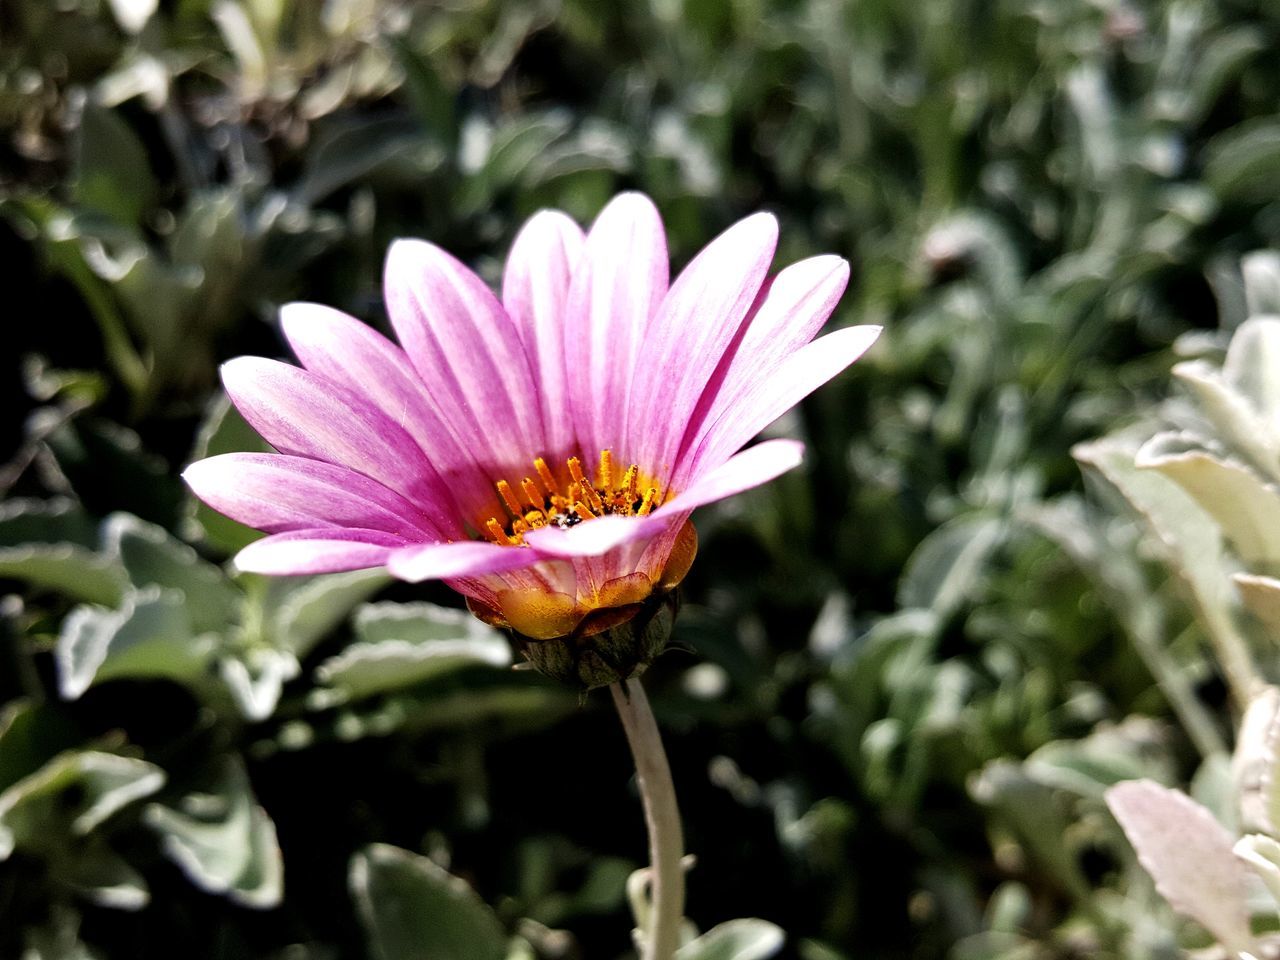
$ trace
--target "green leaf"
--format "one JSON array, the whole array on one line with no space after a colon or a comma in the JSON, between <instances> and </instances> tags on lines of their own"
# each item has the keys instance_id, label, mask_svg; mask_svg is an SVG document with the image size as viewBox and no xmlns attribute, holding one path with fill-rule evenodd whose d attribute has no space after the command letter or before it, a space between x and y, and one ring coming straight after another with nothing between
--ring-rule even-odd
<instances>
[{"instance_id":1,"label":"green leaf","mask_svg":"<svg viewBox=\"0 0 1280 960\"><path fill-rule=\"evenodd\" d=\"M450 874L430 860L388 845L375 844L365 848L353 858L349 879L372 957L380 960L504 960L507 954L507 939L495 914L464 881Z\"/></svg>"},{"instance_id":2,"label":"green leaf","mask_svg":"<svg viewBox=\"0 0 1280 960\"><path fill-rule=\"evenodd\" d=\"M1241 573L1233 574L1233 580L1246 608L1263 624L1273 642L1280 646L1280 579L1265 576Z\"/></svg>"},{"instance_id":3,"label":"green leaf","mask_svg":"<svg viewBox=\"0 0 1280 960\"><path fill-rule=\"evenodd\" d=\"M80 416L51 431L44 439L70 485L90 513L105 516L113 512L128 512L168 529L176 526L182 494L180 483L163 460L143 448L140 437L134 432L111 422L93 417Z\"/></svg>"},{"instance_id":4,"label":"green leaf","mask_svg":"<svg viewBox=\"0 0 1280 960\"><path fill-rule=\"evenodd\" d=\"M340 696L335 702L344 702L411 686L474 666L503 669L511 665L510 647L505 640L496 634L492 638L440 640L423 645L405 641L390 640L372 644L364 643L353 644L340 654L325 661L316 668L317 680L336 691Z\"/></svg>"},{"instance_id":5,"label":"green leaf","mask_svg":"<svg viewBox=\"0 0 1280 960\"><path fill-rule=\"evenodd\" d=\"M56 876L89 900L102 906L127 910L137 910L146 906L150 898L145 880L140 873L119 856L104 840L94 837L78 847L71 859L58 859L51 867Z\"/></svg>"},{"instance_id":6,"label":"green leaf","mask_svg":"<svg viewBox=\"0 0 1280 960\"><path fill-rule=\"evenodd\" d=\"M1213 138L1206 148L1205 177L1210 186L1223 198L1243 202L1261 201L1272 195L1276 180L1280 175L1280 121L1272 117L1262 117L1236 124Z\"/></svg>"},{"instance_id":7,"label":"green leaf","mask_svg":"<svg viewBox=\"0 0 1280 960\"><path fill-rule=\"evenodd\" d=\"M1233 851L1233 837L1207 810L1185 795L1145 779L1112 786L1105 800L1136 851L1140 862L1156 883L1157 888L1175 910L1199 922L1232 954L1255 951L1246 902L1246 870Z\"/></svg>"},{"instance_id":8,"label":"green leaf","mask_svg":"<svg viewBox=\"0 0 1280 960\"><path fill-rule=\"evenodd\" d=\"M25 930L25 951L22 960L101 960L101 955L84 944L79 938L80 916L66 905L50 904L49 917L41 927Z\"/></svg>"},{"instance_id":9,"label":"green leaf","mask_svg":"<svg viewBox=\"0 0 1280 960\"><path fill-rule=\"evenodd\" d=\"M221 569L201 559L191 547L177 540L161 528L128 514L118 513L106 518L103 527L103 552L110 557L119 557L128 573L130 582L138 589L153 586L180 592L184 596L186 609L194 632L223 631L238 616L242 595Z\"/></svg>"},{"instance_id":10,"label":"green leaf","mask_svg":"<svg viewBox=\"0 0 1280 960\"><path fill-rule=\"evenodd\" d=\"M765 960L776 955L785 941L785 935L779 927L766 921L752 918L732 920L718 925L676 951L675 960Z\"/></svg>"},{"instance_id":11,"label":"green leaf","mask_svg":"<svg viewBox=\"0 0 1280 960\"><path fill-rule=\"evenodd\" d=\"M1268 685L1264 687L1252 698L1241 719L1231 766L1236 805L1244 828L1274 834L1280 831L1280 688Z\"/></svg>"},{"instance_id":12,"label":"green leaf","mask_svg":"<svg viewBox=\"0 0 1280 960\"><path fill-rule=\"evenodd\" d=\"M248 777L239 758L227 756L214 764L205 784L171 804L152 803L143 811L144 822L160 835L163 850L199 889L227 897L247 907L268 908L278 905L282 899L283 865L273 822L253 796Z\"/></svg>"},{"instance_id":13,"label":"green leaf","mask_svg":"<svg viewBox=\"0 0 1280 960\"><path fill-rule=\"evenodd\" d=\"M1083 739L1054 741L1035 750L1024 763L1023 769L1030 778L1051 787L1067 790L1081 796L1101 800L1105 790L1119 782L1153 776L1172 779L1173 771L1167 757L1163 753L1159 727L1144 718L1132 717L1117 726L1100 726Z\"/></svg>"},{"instance_id":14,"label":"green leaf","mask_svg":"<svg viewBox=\"0 0 1280 960\"><path fill-rule=\"evenodd\" d=\"M1280 414L1280 317L1268 316L1251 316L1233 334L1222 369L1226 382L1241 394L1258 413L1272 421ZM1255 259L1252 263L1253 282L1250 289L1254 300L1264 299L1260 274L1261 262Z\"/></svg>"},{"instance_id":15,"label":"green leaf","mask_svg":"<svg viewBox=\"0 0 1280 960\"><path fill-rule=\"evenodd\" d=\"M263 604L262 614L266 636L272 642L289 650L298 658L305 657L315 645L347 617L353 607L375 593L389 582L389 576L380 568L302 578L277 578L269 584Z\"/></svg>"},{"instance_id":16,"label":"green leaf","mask_svg":"<svg viewBox=\"0 0 1280 960\"><path fill-rule=\"evenodd\" d=\"M0 577L23 580L35 587L54 591L75 600L112 606L120 602L127 585L124 569L117 559L97 554L97 524L77 506L66 500L18 500L0 504Z\"/></svg>"},{"instance_id":17,"label":"green leaf","mask_svg":"<svg viewBox=\"0 0 1280 960\"><path fill-rule=\"evenodd\" d=\"M94 751L76 751L62 754L0 793L0 860L6 859L15 848L45 849L72 836L84 836L124 807L159 790L165 782L165 773L159 767L138 759Z\"/></svg>"},{"instance_id":18,"label":"green leaf","mask_svg":"<svg viewBox=\"0 0 1280 960\"><path fill-rule=\"evenodd\" d=\"M82 606L72 610L63 623L55 649L60 692L66 699L77 699L95 682L118 677L167 677L187 681L203 672L216 647L217 637L209 634L197 637L192 630L185 597L182 593L151 586L139 591L130 591L116 611L94 606Z\"/></svg>"},{"instance_id":19,"label":"green leaf","mask_svg":"<svg viewBox=\"0 0 1280 960\"><path fill-rule=\"evenodd\" d=\"M1280 905L1280 842L1270 836L1254 834L1240 838L1233 848L1234 853L1255 872L1265 885L1278 905Z\"/></svg>"},{"instance_id":20,"label":"green leaf","mask_svg":"<svg viewBox=\"0 0 1280 960\"><path fill-rule=\"evenodd\" d=\"M73 189L77 204L104 214L124 225L137 225L156 202L158 191L144 147L126 123L113 111L89 99L84 106L74 140Z\"/></svg>"},{"instance_id":21,"label":"green leaf","mask_svg":"<svg viewBox=\"0 0 1280 960\"><path fill-rule=\"evenodd\" d=\"M118 562L73 544L31 544L26 546L0 548L0 577L25 581L34 587L55 592L77 601L113 606L120 602L126 589L126 579Z\"/></svg>"},{"instance_id":22,"label":"green leaf","mask_svg":"<svg viewBox=\"0 0 1280 960\"><path fill-rule=\"evenodd\" d=\"M380 603L361 606L355 617L355 632L360 641L320 665L315 672L318 680L333 689L338 703L412 686L471 667L507 668L512 661L509 644L496 630L485 625L465 611L424 603Z\"/></svg>"},{"instance_id":23,"label":"green leaf","mask_svg":"<svg viewBox=\"0 0 1280 960\"><path fill-rule=\"evenodd\" d=\"M0 711L0 791L7 789L19 780L34 773L55 755L73 746L77 740L77 730L65 713L52 703L37 704L27 699L17 699L6 704Z\"/></svg>"},{"instance_id":24,"label":"green leaf","mask_svg":"<svg viewBox=\"0 0 1280 960\"><path fill-rule=\"evenodd\" d=\"M248 719L256 722L268 718L274 711L282 694L284 683L298 675L300 668L297 658L289 651L260 645L238 647L232 654L221 659L218 664L219 675L239 710Z\"/></svg>"},{"instance_id":25,"label":"green leaf","mask_svg":"<svg viewBox=\"0 0 1280 960\"><path fill-rule=\"evenodd\" d=\"M1280 316L1280 254L1269 250L1253 251L1241 258L1241 269L1248 312L1251 317ZM1273 342L1272 351L1268 357L1267 369L1276 370ZM1275 336L1274 320L1268 320L1267 327L1268 339ZM1270 383L1268 388L1273 392L1277 385Z\"/></svg>"},{"instance_id":26,"label":"green leaf","mask_svg":"<svg viewBox=\"0 0 1280 960\"><path fill-rule=\"evenodd\" d=\"M55 545L67 543L91 549L96 548L98 541L98 523L73 501L60 498L46 500L15 498L0 504L0 547L14 547L34 543Z\"/></svg>"},{"instance_id":27,"label":"green leaf","mask_svg":"<svg viewBox=\"0 0 1280 960\"><path fill-rule=\"evenodd\" d=\"M1201 410L1217 431L1215 437L1225 447L1245 457L1256 466L1270 482L1280 482L1280 429L1253 406L1252 402L1227 380L1222 372L1205 361L1195 360L1176 365L1172 371L1193 393Z\"/></svg>"},{"instance_id":28,"label":"green leaf","mask_svg":"<svg viewBox=\"0 0 1280 960\"><path fill-rule=\"evenodd\" d=\"M1169 565L1180 578L1200 620L1211 639L1226 676L1239 695L1247 698L1257 674L1249 648L1234 621L1238 601L1230 577L1233 571L1224 553L1221 533L1216 523L1177 484L1155 472L1136 466L1134 445L1126 435L1113 435L1098 441L1075 446L1073 454L1079 462L1093 468L1117 489L1150 526L1163 549Z\"/></svg>"},{"instance_id":29,"label":"green leaf","mask_svg":"<svg viewBox=\"0 0 1280 960\"><path fill-rule=\"evenodd\" d=\"M898 597L899 605L904 608L922 608L931 610L941 617L946 617L972 596L972 592L986 571L988 559L1001 543L1005 534L1005 522L997 517L965 516L940 527L925 538L911 555L904 570Z\"/></svg>"},{"instance_id":30,"label":"green leaf","mask_svg":"<svg viewBox=\"0 0 1280 960\"><path fill-rule=\"evenodd\" d=\"M1189 434L1161 433L1138 450L1135 462L1139 468L1155 470L1172 480L1195 499L1201 508L1215 520L1241 560L1250 567L1280 568L1280 491L1268 484L1249 467L1240 461L1216 455L1205 449L1199 439Z\"/></svg>"}]
</instances>

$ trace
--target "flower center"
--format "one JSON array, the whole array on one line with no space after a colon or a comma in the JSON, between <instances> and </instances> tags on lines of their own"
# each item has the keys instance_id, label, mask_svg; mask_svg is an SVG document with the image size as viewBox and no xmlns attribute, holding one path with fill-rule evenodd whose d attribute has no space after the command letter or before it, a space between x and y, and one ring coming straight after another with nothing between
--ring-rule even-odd
<instances>
[{"instance_id":1,"label":"flower center","mask_svg":"<svg viewBox=\"0 0 1280 960\"><path fill-rule=\"evenodd\" d=\"M569 457L566 463L570 483L563 489L543 458L538 456L533 462L537 479L526 475L519 483L521 498L506 479L497 480L495 486L509 514L508 518L490 517L484 522L485 531L492 541L501 545L518 546L524 543L523 536L531 530L550 525L566 528L605 515L646 516L662 502L659 485L642 484L638 466L632 463L619 475L614 464L611 450L607 448L601 451L594 479L588 478L578 457Z\"/></svg>"}]
</instances>

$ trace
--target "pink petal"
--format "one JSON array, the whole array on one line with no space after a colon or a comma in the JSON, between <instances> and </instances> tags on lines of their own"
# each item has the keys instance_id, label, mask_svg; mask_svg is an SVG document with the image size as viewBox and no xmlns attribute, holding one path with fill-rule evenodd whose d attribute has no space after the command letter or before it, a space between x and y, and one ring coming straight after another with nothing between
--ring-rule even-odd
<instances>
[{"instance_id":1,"label":"pink petal","mask_svg":"<svg viewBox=\"0 0 1280 960\"><path fill-rule=\"evenodd\" d=\"M281 533L256 541L243 549L235 558L235 564L241 571L268 575L305 575L338 572L383 566L394 552L410 543L403 538L379 530L322 528Z\"/></svg>"},{"instance_id":2,"label":"pink petal","mask_svg":"<svg viewBox=\"0 0 1280 960\"><path fill-rule=\"evenodd\" d=\"M537 562L538 556L532 550L480 541L457 541L441 543L425 543L404 547L392 554L388 563L389 570L393 576L409 582L470 576L511 570Z\"/></svg>"},{"instance_id":3,"label":"pink petal","mask_svg":"<svg viewBox=\"0 0 1280 960\"><path fill-rule=\"evenodd\" d=\"M584 241L582 230L566 215L558 211L544 210L534 215L523 227L513 243L503 274L503 305L518 329L527 356L531 358L537 383L543 420L547 433L545 455L558 458L577 447L572 420L568 414L570 401L565 358L565 322L569 290L574 268L580 257Z\"/></svg>"},{"instance_id":4,"label":"pink petal","mask_svg":"<svg viewBox=\"0 0 1280 960\"><path fill-rule=\"evenodd\" d=\"M223 381L230 398L256 431L282 452L338 464L373 478L419 505L439 529L449 535L462 532L455 511L451 510L449 492L412 438L372 403L315 374L280 362L254 357L240 357L222 366Z\"/></svg>"},{"instance_id":5,"label":"pink petal","mask_svg":"<svg viewBox=\"0 0 1280 960\"><path fill-rule=\"evenodd\" d=\"M669 264L665 236L660 216L650 199L636 192L618 195L601 211L588 234L569 291L564 323L564 353L566 362L569 405L561 412L571 414L582 454L590 459L607 446L621 457L632 456L623 451L633 378L643 353L649 352L648 335L667 289Z\"/></svg>"},{"instance_id":6,"label":"pink petal","mask_svg":"<svg viewBox=\"0 0 1280 960\"><path fill-rule=\"evenodd\" d=\"M632 461L642 464L659 476L671 476L686 432L703 391L738 332L763 283L777 243L777 223L773 216L761 213L742 220L713 240L676 279L649 329L629 401L626 445Z\"/></svg>"},{"instance_id":7,"label":"pink petal","mask_svg":"<svg viewBox=\"0 0 1280 960\"><path fill-rule=\"evenodd\" d=\"M749 317L740 330L738 343L727 353L715 375L701 397L691 430L685 437L685 449L697 450L709 429L726 411L734 408L755 383L768 378L797 350L810 342L830 316L849 281L849 264L839 256L827 255L807 259L786 268L762 287ZM678 469L675 482L683 482L687 477Z\"/></svg>"},{"instance_id":8,"label":"pink petal","mask_svg":"<svg viewBox=\"0 0 1280 960\"><path fill-rule=\"evenodd\" d=\"M386 308L401 344L442 416L452 425L464 449L489 452L479 458L491 468L527 461L545 446L545 435L534 377L517 328L482 281L457 260L432 244L415 240L397 240L389 250L384 277Z\"/></svg>"},{"instance_id":9,"label":"pink petal","mask_svg":"<svg viewBox=\"0 0 1280 960\"><path fill-rule=\"evenodd\" d=\"M737 454L697 479L686 489L656 511L654 517L676 512L686 513L699 506L729 497L769 481L799 465L803 459L804 445L797 440L779 439L761 443Z\"/></svg>"},{"instance_id":10,"label":"pink petal","mask_svg":"<svg viewBox=\"0 0 1280 960\"><path fill-rule=\"evenodd\" d=\"M503 513L487 471L476 461L475 452L461 444L445 418L440 414L403 351L366 324L339 311L316 304L294 303L281 307L281 326L299 360L311 371L368 400L414 439L437 473L449 481L441 486L448 492L457 515L473 517Z\"/></svg>"},{"instance_id":11,"label":"pink petal","mask_svg":"<svg viewBox=\"0 0 1280 960\"><path fill-rule=\"evenodd\" d=\"M348 469L320 461L278 454L230 453L194 462L184 472L182 476L198 497L215 510L251 527L271 533L302 529L327 527L368 528L411 538L439 535L428 518L408 501L376 481Z\"/></svg>"},{"instance_id":12,"label":"pink petal","mask_svg":"<svg viewBox=\"0 0 1280 960\"><path fill-rule=\"evenodd\" d=\"M540 553L549 556L567 558L600 556L641 538L654 536L673 521L671 517L664 514L655 514L647 517L628 517L617 515L602 516L565 529L549 526L525 533L525 541Z\"/></svg>"},{"instance_id":13,"label":"pink petal","mask_svg":"<svg viewBox=\"0 0 1280 960\"><path fill-rule=\"evenodd\" d=\"M731 407L724 410L706 431L699 449L687 451L680 470L695 473L722 462L767 426L813 391L857 360L875 341L881 331L880 327L867 325L846 328L827 335L801 348L784 361L770 376L754 380Z\"/></svg>"}]
</instances>

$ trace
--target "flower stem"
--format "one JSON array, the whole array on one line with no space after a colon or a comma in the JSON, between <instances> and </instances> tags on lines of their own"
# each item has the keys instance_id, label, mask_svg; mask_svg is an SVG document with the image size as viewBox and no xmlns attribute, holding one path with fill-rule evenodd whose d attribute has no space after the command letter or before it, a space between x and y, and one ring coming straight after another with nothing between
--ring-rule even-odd
<instances>
[{"instance_id":1,"label":"flower stem","mask_svg":"<svg viewBox=\"0 0 1280 960\"><path fill-rule=\"evenodd\" d=\"M643 960L671 960L678 946L684 905L683 844L682 827L671 773L655 719L643 688L636 678L615 684L610 688L634 758L649 837L651 868L651 908L646 924Z\"/></svg>"}]
</instances>

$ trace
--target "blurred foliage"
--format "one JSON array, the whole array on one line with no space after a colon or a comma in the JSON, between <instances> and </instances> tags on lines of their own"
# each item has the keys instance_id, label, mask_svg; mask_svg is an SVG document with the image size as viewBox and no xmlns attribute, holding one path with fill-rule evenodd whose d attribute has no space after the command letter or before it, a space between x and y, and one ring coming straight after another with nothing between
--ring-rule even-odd
<instances>
[{"instance_id":1,"label":"blurred foliage","mask_svg":"<svg viewBox=\"0 0 1280 960\"><path fill-rule=\"evenodd\" d=\"M853 262L853 282L833 322L888 325L873 353L774 429L808 440L806 468L698 516L702 553L689 579L676 652L650 671L695 854L688 913L707 932L684 948L681 960L1157 958L1209 943L1207 932L1179 923L1144 874L1102 798L1115 783L1142 778L1184 788L1234 836L1246 829L1228 757L1244 705L1276 674L1276 337L1280 151L1280 13L1259 0L936 0L686 0L409 3L392 0L13 0L0 6L0 241L10 288L0 519L0 956L39 960L185 957L326 960L348 957L607 958L631 951L628 877L646 854L627 756L609 708L512 670L503 639L461 615L447 589L391 584L375 573L275 582L234 574L224 561L254 534L192 503L175 475L191 458L259 443L218 397L216 363L239 353L283 355L275 309L293 297L333 304L386 329L379 292L382 251L396 235L428 236L494 278L516 228L536 208L555 205L586 222L617 189L643 188L661 207L677 267L722 227L762 206L782 219L782 262L833 251Z\"/></svg>"}]
</instances>

